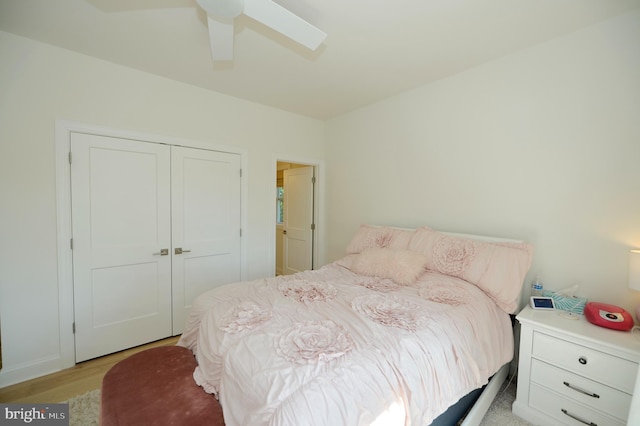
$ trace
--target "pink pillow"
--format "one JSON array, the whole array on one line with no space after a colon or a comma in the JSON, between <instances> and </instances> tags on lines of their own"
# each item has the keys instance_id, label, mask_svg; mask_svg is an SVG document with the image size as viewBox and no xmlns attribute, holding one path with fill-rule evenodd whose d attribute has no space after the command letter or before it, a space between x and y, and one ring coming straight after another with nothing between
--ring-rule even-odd
<instances>
[{"instance_id":1,"label":"pink pillow","mask_svg":"<svg viewBox=\"0 0 640 426\"><path fill-rule=\"evenodd\" d=\"M407 249L415 231L397 229L389 227L384 227L362 224L348 245L347 250L347 254L357 254L368 248L376 247L383 248L389 248L398 250Z\"/></svg>"},{"instance_id":2,"label":"pink pillow","mask_svg":"<svg viewBox=\"0 0 640 426\"><path fill-rule=\"evenodd\" d=\"M518 306L523 282L533 260L533 246L526 243L499 243L478 241L447 235L423 226L416 231L409 245L409 249L427 255L426 268L447 275L460 278L477 286L493 299L506 313L514 313Z\"/></svg>"},{"instance_id":3,"label":"pink pillow","mask_svg":"<svg viewBox=\"0 0 640 426\"><path fill-rule=\"evenodd\" d=\"M395 250L375 247L366 249L353 259L350 268L353 272L363 275L389 279L401 285L409 285L415 282L422 274L426 272L425 268L427 260L426 255L406 250Z\"/></svg>"}]
</instances>

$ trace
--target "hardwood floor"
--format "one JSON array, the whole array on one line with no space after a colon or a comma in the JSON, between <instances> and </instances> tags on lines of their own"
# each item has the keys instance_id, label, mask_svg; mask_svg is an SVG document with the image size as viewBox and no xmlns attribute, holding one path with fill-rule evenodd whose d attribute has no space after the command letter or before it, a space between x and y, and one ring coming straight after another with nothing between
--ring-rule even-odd
<instances>
[{"instance_id":1,"label":"hardwood floor","mask_svg":"<svg viewBox=\"0 0 640 426\"><path fill-rule=\"evenodd\" d=\"M137 352L154 347L171 345L175 345L179 338L179 336L161 340L77 364L73 367L65 370L0 389L0 403L53 403L65 401L74 396L96 389L100 388L103 376L113 365Z\"/></svg>"}]
</instances>

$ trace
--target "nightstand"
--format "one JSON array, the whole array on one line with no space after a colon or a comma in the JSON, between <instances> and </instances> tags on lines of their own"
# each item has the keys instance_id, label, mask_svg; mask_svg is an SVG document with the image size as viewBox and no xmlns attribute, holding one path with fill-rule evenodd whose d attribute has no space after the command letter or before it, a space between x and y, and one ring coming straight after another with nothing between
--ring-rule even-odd
<instances>
[{"instance_id":1,"label":"nightstand","mask_svg":"<svg viewBox=\"0 0 640 426\"><path fill-rule=\"evenodd\" d=\"M535 310L527 306L516 317L521 326L517 389L517 396L512 408L514 414L536 425L591 425L604 426L609 425L624 426L628 416L640 358L640 335L607 329L590 324L581 314L576 320L563 317L564 311L549 311Z\"/></svg>"}]
</instances>

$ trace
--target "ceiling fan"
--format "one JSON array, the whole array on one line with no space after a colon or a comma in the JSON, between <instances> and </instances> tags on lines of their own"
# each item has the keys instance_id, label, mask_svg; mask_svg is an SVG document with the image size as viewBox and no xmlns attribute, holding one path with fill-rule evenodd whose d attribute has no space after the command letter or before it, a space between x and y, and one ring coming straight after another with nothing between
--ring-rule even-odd
<instances>
[{"instance_id":1,"label":"ceiling fan","mask_svg":"<svg viewBox=\"0 0 640 426\"><path fill-rule=\"evenodd\" d=\"M244 14L282 34L308 48L314 50L323 42L327 35L325 33L283 7L270 0L196 0L197 4L207 13L212 56L214 61L224 61L233 59L233 42L234 38L233 21L235 17Z\"/></svg>"}]
</instances>

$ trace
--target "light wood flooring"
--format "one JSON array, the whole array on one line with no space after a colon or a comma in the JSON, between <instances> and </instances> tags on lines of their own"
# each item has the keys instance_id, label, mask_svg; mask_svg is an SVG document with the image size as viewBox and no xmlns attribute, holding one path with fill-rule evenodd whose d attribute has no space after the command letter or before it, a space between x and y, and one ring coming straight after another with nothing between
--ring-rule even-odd
<instances>
[{"instance_id":1,"label":"light wood flooring","mask_svg":"<svg viewBox=\"0 0 640 426\"><path fill-rule=\"evenodd\" d=\"M175 345L180 336L176 336L119 352L77 364L73 367L48 375L0 389L0 403L55 403L65 401L74 396L100 388L104 375L113 365L137 352L154 347L160 346Z\"/></svg>"}]
</instances>

